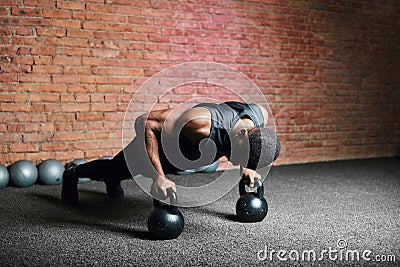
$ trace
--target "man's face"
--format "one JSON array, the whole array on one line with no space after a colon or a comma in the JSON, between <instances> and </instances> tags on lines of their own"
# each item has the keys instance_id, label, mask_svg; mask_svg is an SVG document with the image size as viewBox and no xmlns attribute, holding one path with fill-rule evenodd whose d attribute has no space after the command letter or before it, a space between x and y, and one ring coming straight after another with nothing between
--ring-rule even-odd
<instances>
[{"instance_id":1,"label":"man's face","mask_svg":"<svg viewBox=\"0 0 400 267\"><path fill-rule=\"evenodd\" d=\"M250 148L249 147L248 136L250 132L254 130L254 128L242 128L236 133L231 136L231 145L232 151L230 161L235 165L239 165L246 166L248 159L249 152Z\"/></svg>"}]
</instances>

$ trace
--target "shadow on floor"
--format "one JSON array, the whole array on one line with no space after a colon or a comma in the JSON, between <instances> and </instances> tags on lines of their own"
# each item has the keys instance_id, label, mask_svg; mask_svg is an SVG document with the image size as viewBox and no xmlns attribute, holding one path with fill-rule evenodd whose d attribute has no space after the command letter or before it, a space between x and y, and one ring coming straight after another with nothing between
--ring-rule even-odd
<instances>
[{"instance_id":1,"label":"shadow on floor","mask_svg":"<svg viewBox=\"0 0 400 267\"><path fill-rule=\"evenodd\" d=\"M43 224L43 220L49 223L73 225L77 227L88 227L106 231L111 231L118 234L123 234L132 237L144 240L157 240L146 230L142 230L145 226L147 222L147 217L150 213L152 209L152 201L149 199L138 198L112 199L103 193L86 190L78 190L83 199L77 206L67 206L63 204L60 198L51 195L40 193L34 193L33 195L37 200L42 201L45 205L38 205L43 208L36 211L41 219L35 223Z\"/></svg>"}]
</instances>

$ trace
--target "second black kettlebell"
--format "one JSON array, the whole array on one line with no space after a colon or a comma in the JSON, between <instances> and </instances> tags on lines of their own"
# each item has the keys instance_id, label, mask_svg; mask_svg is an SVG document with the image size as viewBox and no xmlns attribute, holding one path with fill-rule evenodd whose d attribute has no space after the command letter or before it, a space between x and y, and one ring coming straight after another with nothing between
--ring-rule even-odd
<instances>
[{"instance_id":1,"label":"second black kettlebell","mask_svg":"<svg viewBox=\"0 0 400 267\"><path fill-rule=\"evenodd\" d=\"M267 202L264 197L264 189L263 184L261 180L255 177L255 185L257 188L257 192L247 192L245 188L245 180L241 179L239 183L239 189L240 197L236 204L236 211L237 219L242 222L259 222L263 220L266 216L268 211L268 206Z\"/></svg>"},{"instance_id":2,"label":"second black kettlebell","mask_svg":"<svg viewBox=\"0 0 400 267\"><path fill-rule=\"evenodd\" d=\"M176 193L171 188L167 188L167 194L170 200L170 205L162 204L158 199L153 199L154 210L150 214L148 218L147 223L148 229L153 238L165 240L166 239L174 239L178 237L182 232L184 227L184 218L181 212L176 208L177 202L177 197Z\"/></svg>"}]
</instances>

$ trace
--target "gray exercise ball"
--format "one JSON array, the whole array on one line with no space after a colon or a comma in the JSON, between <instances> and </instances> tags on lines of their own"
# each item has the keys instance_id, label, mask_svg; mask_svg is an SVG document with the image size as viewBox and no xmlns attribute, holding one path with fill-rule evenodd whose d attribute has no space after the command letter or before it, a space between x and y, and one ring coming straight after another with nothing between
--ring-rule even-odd
<instances>
[{"instance_id":1,"label":"gray exercise ball","mask_svg":"<svg viewBox=\"0 0 400 267\"><path fill-rule=\"evenodd\" d=\"M5 188L7 185L9 181L9 173L7 169L4 165L0 164L0 188Z\"/></svg>"},{"instance_id":2,"label":"gray exercise ball","mask_svg":"<svg viewBox=\"0 0 400 267\"><path fill-rule=\"evenodd\" d=\"M71 161L71 163L75 163L77 165L83 164L88 162L86 161L88 160L81 158L77 158L79 159L73 159L75 160Z\"/></svg>"},{"instance_id":3,"label":"gray exercise ball","mask_svg":"<svg viewBox=\"0 0 400 267\"><path fill-rule=\"evenodd\" d=\"M36 166L31 162L27 160L19 160L10 166L9 171L9 178L10 180L12 185L19 187L28 187L33 185L36 181L38 177L38 172Z\"/></svg>"},{"instance_id":4,"label":"gray exercise ball","mask_svg":"<svg viewBox=\"0 0 400 267\"><path fill-rule=\"evenodd\" d=\"M98 159L102 160L112 160L113 158L113 156L103 156Z\"/></svg>"},{"instance_id":5,"label":"gray exercise ball","mask_svg":"<svg viewBox=\"0 0 400 267\"><path fill-rule=\"evenodd\" d=\"M57 185L62 183L62 179L63 173L65 169L63 165L59 160L53 159L48 159L39 164L38 169L38 179L40 183L47 185Z\"/></svg>"}]
</instances>

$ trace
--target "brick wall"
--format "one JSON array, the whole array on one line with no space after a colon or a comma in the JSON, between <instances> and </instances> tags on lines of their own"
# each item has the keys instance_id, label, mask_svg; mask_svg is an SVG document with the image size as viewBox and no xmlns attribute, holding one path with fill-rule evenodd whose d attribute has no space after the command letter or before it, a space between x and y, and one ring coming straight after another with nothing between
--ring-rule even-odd
<instances>
[{"instance_id":1,"label":"brick wall","mask_svg":"<svg viewBox=\"0 0 400 267\"><path fill-rule=\"evenodd\" d=\"M53 157L65 161L80 157L91 159L104 155L111 155L121 150L121 131L124 114L132 95L146 79L164 68L183 62L201 60L223 63L238 69L253 80L262 90L270 104L282 143L282 153L278 163L283 164L313 161L393 156L400 141L399 103L400 97L400 2L395 0L365 1L282 1L278 0L252 1L161 1L99 0L77 1L27 0L1 0L0 13L0 122L0 162L8 164L20 159L38 161ZM163 102L167 106L185 101L185 96L178 94ZM136 106L138 113L146 110L146 96ZM218 94L218 90L210 88L202 94Z\"/></svg>"}]
</instances>

